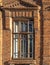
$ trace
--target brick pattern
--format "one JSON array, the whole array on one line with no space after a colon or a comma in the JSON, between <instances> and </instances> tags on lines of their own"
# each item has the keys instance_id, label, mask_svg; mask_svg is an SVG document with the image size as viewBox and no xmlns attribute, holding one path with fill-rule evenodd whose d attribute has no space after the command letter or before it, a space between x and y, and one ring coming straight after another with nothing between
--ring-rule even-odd
<instances>
[{"instance_id":1,"label":"brick pattern","mask_svg":"<svg viewBox=\"0 0 50 65\"><path fill-rule=\"evenodd\" d=\"M50 6L50 0L43 0L43 64L50 65L50 14L49 16L50 12L50 10L49 12L46 8Z\"/></svg>"},{"instance_id":2,"label":"brick pattern","mask_svg":"<svg viewBox=\"0 0 50 65\"><path fill-rule=\"evenodd\" d=\"M0 65L2 65L2 14L0 10Z\"/></svg>"},{"instance_id":3,"label":"brick pattern","mask_svg":"<svg viewBox=\"0 0 50 65\"><path fill-rule=\"evenodd\" d=\"M34 20L34 28L35 28L35 61L33 60L30 62L30 60L27 60L28 62L26 62L26 60L24 61L23 59L21 63L21 60L20 60L20 63L22 64L22 63L31 63L32 62L33 64L32 65L35 63L35 65L50 65L50 15L49 14L50 14L50 11L46 11L46 9L45 9L46 7L50 6L50 4L45 4L49 2L50 3L50 0L42 0L43 6L41 11L43 11L43 13L40 14L38 14L39 12L38 10L34 10L34 17L33 20ZM12 33L10 28L10 17L9 17L9 11L5 10L5 17L2 18L2 12L0 11L0 65L3 65L6 64L6 63L11 61L13 63L13 62L19 64L19 60L15 61L15 60L12 60L12 58L11 58L11 33ZM6 1L8 2L7 0L4 0L3 4ZM5 21L4 21L4 18L5 18ZM11 2L12 0L10 0ZM40 19L39 17L41 17ZM4 29L3 27L5 27ZM42 15L40 16L40 15ZM4 26L4 25L6 25ZM13 0L14 1L14 0ZM28 1L28 0L27 0ZM42 16L43 16L43 17ZM2 19L3 19L3 20ZM5 23L4 23L5 22ZM4 24L3 23L4 23ZM3 29L2 29L3 28ZM11 60L12 60L12 61Z\"/></svg>"}]
</instances>

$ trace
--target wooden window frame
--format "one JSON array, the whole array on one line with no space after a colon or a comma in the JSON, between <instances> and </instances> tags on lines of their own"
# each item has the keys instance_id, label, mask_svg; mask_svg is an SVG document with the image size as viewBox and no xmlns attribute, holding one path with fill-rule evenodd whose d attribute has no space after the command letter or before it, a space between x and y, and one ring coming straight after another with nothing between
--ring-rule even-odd
<instances>
[{"instance_id":1,"label":"wooden window frame","mask_svg":"<svg viewBox=\"0 0 50 65\"><path fill-rule=\"evenodd\" d=\"M32 33L31 34L33 34L34 40L33 43L34 43L34 46L33 46L33 59L35 57L35 35L34 32ZM16 33L20 35L20 34L30 34L30 33L27 33L27 32ZM13 38L13 34L15 34L15 33L13 33L14 28L13 28L13 25L12 25L12 38ZM20 50L20 47L19 47L18 53L19 53L19 55L20 55L20 51L19 50ZM19 38L19 42L18 42L19 43L18 46L20 46L20 38ZM13 58L13 59L17 59L20 58L20 56L18 56L18 58ZM13 55L13 50L12 50L12 55ZM12 47L14 46L13 43L12 43L13 46ZM15 21L16 22L16 21ZM21 21L20 22L21 22ZM13 23L12 23L13 24ZM33 27L34 28L34 27ZM12 40L13 41L13 40ZM13 48L12 48L13 49ZM29 59L30 59L30 58Z\"/></svg>"}]
</instances>

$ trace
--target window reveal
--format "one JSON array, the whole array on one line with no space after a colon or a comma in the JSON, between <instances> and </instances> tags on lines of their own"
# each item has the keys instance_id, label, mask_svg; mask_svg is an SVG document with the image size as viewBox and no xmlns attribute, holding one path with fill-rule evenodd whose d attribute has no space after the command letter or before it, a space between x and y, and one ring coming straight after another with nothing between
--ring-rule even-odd
<instances>
[{"instance_id":1,"label":"window reveal","mask_svg":"<svg viewBox=\"0 0 50 65\"><path fill-rule=\"evenodd\" d=\"M24 21L19 21L17 22L13 22L13 58L19 58L17 57L24 58L32 58L33 56L33 21L23 22ZM20 49L18 48L20 47ZM19 45L20 43L20 46Z\"/></svg>"}]
</instances>

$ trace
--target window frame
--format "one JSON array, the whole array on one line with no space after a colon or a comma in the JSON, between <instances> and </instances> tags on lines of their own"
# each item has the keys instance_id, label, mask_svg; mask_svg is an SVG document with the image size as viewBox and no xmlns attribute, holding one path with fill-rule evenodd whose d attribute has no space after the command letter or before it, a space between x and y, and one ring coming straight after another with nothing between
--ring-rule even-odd
<instances>
[{"instance_id":1,"label":"window frame","mask_svg":"<svg viewBox=\"0 0 50 65\"><path fill-rule=\"evenodd\" d=\"M34 58L33 59L35 58L35 32L34 27L34 23L32 19L33 25L33 30L34 32L32 33L31 34L33 34L33 57L30 58L29 56L29 60L30 59ZM13 30L14 30L13 26L13 22L17 22L20 21L21 23L21 20L14 20L12 23L12 41L13 43L13 33L14 35ZM19 58L13 58L13 48L14 44L12 43L12 58L14 59L18 59L21 57L19 56L17 57ZM31 33L21 33L22 34L29 34ZM20 50L19 52L20 48L20 47L19 48L18 52L20 55ZM28 56L27 58L21 58L22 59L28 59ZM21 46L20 45L20 42L17 42L19 43L18 46ZM19 33L17 33L17 34L21 34ZM23 20L22 19L22 21L23 21ZM28 21L28 20L27 19L27 21ZM20 38L19 40L20 41Z\"/></svg>"}]
</instances>

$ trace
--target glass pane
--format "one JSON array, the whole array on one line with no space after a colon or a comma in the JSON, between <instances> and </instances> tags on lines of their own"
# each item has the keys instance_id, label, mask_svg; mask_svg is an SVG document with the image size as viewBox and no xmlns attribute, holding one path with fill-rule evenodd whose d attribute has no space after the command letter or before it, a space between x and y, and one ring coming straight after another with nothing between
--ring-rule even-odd
<instances>
[{"instance_id":1,"label":"glass pane","mask_svg":"<svg viewBox=\"0 0 50 65\"><path fill-rule=\"evenodd\" d=\"M33 57L33 34L31 35L30 33L30 57Z\"/></svg>"},{"instance_id":2,"label":"glass pane","mask_svg":"<svg viewBox=\"0 0 50 65\"><path fill-rule=\"evenodd\" d=\"M21 25L21 31L23 32L27 32L28 30L28 23L24 22L22 22Z\"/></svg>"},{"instance_id":3,"label":"glass pane","mask_svg":"<svg viewBox=\"0 0 50 65\"><path fill-rule=\"evenodd\" d=\"M13 58L17 57L16 56L16 50L15 46L16 48L15 39L14 41L14 45L13 50L14 48L13 53Z\"/></svg>"},{"instance_id":4,"label":"glass pane","mask_svg":"<svg viewBox=\"0 0 50 65\"><path fill-rule=\"evenodd\" d=\"M20 37L20 49L21 47L20 54L21 52L20 56L23 57L23 38L22 40L23 36L21 34Z\"/></svg>"},{"instance_id":5,"label":"glass pane","mask_svg":"<svg viewBox=\"0 0 50 65\"><path fill-rule=\"evenodd\" d=\"M14 39L14 49L13 54L14 52L13 56L14 58L18 58L18 39Z\"/></svg>"},{"instance_id":6,"label":"glass pane","mask_svg":"<svg viewBox=\"0 0 50 65\"><path fill-rule=\"evenodd\" d=\"M29 24L29 32L33 32L33 22L30 21Z\"/></svg>"},{"instance_id":7,"label":"glass pane","mask_svg":"<svg viewBox=\"0 0 50 65\"><path fill-rule=\"evenodd\" d=\"M15 39L14 42L14 53L16 52L15 45L16 47L15 43Z\"/></svg>"},{"instance_id":8,"label":"glass pane","mask_svg":"<svg viewBox=\"0 0 50 65\"><path fill-rule=\"evenodd\" d=\"M21 54L23 57L27 57L28 55L28 39L27 41L28 37L27 34L25 35L21 35L21 39L22 37L21 42Z\"/></svg>"},{"instance_id":9,"label":"glass pane","mask_svg":"<svg viewBox=\"0 0 50 65\"><path fill-rule=\"evenodd\" d=\"M33 39L33 34L27 34L30 36L27 38L31 39L29 38Z\"/></svg>"},{"instance_id":10,"label":"glass pane","mask_svg":"<svg viewBox=\"0 0 50 65\"><path fill-rule=\"evenodd\" d=\"M18 22L14 22L14 33L17 33L18 31L18 24L19 26Z\"/></svg>"},{"instance_id":11,"label":"glass pane","mask_svg":"<svg viewBox=\"0 0 50 65\"><path fill-rule=\"evenodd\" d=\"M23 33L23 23L21 23L21 30Z\"/></svg>"},{"instance_id":12,"label":"glass pane","mask_svg":"<svg viewBox=\"0 0 50 65\"><path fill-rule=\"evenodd\" d=\"M25 37L23 38L24 42L24 55L25 53L24 57L27 57L28 53L28 35L27 34L23 36Z\"/></svg>"},{"instance_id":13,"label":"glass pane","mask_svg":"<svg viewBox=\"0 0 50 65\"><path fill-rule=\"evenodd\" d=\"M16 58L18 58L18 39L16 39Z\"/></svg>"},{"instance_id":14,"label":"glass pane","mask_svg":"<svg viewBox=\"0 0 50 65\"><path fill-rule=\"evenodd\" d=\"M18 31L18 22L16 22L15 24L16 30L16 34Z\"/></svg>"},{"instance_id":15,"label":"glass pane","mask_svg":"<svg viewBox=\"0 0 50 65\"><path fill-rule=\"evenodd\" d=\"M30 39L30 57L32 57L32 39Z\"/></svg>"},{"instance_id":16,"label":"glass pane","mask_svg":"<svg viewBox=\"0 0 50 65\"><path fill-rule=\"evenodd\" d=\"M15 34L14 33L13 38L18 38L19 34Z\"/></svg>"},{"instance_id":17,"label":"glass pane","mask_svg":"<svg viewBox=\"0 0 50 65\"><path fill-rule=\"evenodd\" d=\"M15 22L13 22L13 32L15 32Z\"/></svg>"}]
</instances>

